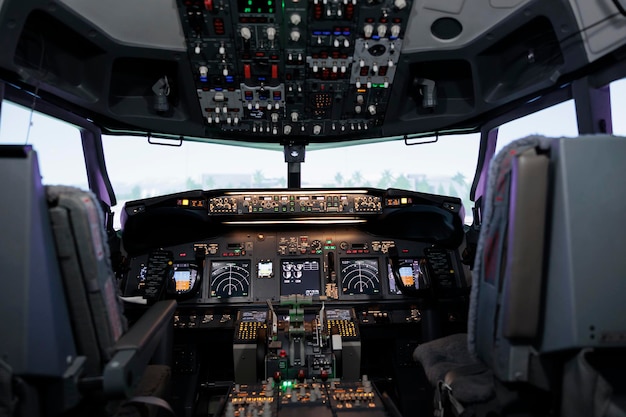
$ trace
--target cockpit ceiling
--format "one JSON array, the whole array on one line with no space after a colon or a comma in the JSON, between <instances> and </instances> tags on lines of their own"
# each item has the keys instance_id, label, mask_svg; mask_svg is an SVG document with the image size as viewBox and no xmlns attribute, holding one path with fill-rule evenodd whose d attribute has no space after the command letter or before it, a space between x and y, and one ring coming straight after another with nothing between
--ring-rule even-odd
<instances>
[{"instance_id":1,"label":"cockpit ceiling","mask_svg":"<svg viewBox=\"0 0 626 417\"><path fill-rule=\"evenodd\" d=\"M1 75L6 81L96 122L104 131L265 143L322 143L474 130L485 121L589 73L592 61L617 58L614 52L623 46L626 21L612 0L593 1L497 0L484 1L470 0L284 0L184 0L88 2L77 0L20 2L7 0L0 2Z\"/></svg>"}]
</instances>

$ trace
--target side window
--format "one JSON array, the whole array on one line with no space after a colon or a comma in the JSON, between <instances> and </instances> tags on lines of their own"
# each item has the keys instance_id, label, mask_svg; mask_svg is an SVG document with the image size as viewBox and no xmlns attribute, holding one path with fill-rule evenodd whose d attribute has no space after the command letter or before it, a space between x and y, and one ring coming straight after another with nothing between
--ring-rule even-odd
<instances>
[{"instance_id":1,"label":"side window","mask_svg":"<svg viewBox=\"0 0 626 417\"><path fill-rule=\"evenodd\" d=\"M9 102L5 101L2 104L0 122L0 145L9 144L32 145L37 152L40 169L43 183L48 185L57 184L76 186L83 189L88 189L88 183L79 128L75 126Z\"/></svg>"},{"instance_id":2,"label":"side window","mask_svg":"<svg viewBox=\"0 0 626 417\"><path fill-rule=\"evenodd\" d=\"M496 147L496 153L506 145L515 140L531 135L536 134L551 137L573 137L578 135L578 131L575 104L573 100L567 101L515 120L506 123L500 126L498 132L498 139Z\"/></svg>"},{"instance_id":3,"label":"side window","mask_svg":"<svg viewBox=\"0 0 626 417\"><path fill-rule=\"evenodd\" d=\"M626 119L624 111L626 108L626 79L621 79L610 84L611 98L611 107L613 130L613 134L621 136L626 136Z\"/></svg>"}]
</instances>

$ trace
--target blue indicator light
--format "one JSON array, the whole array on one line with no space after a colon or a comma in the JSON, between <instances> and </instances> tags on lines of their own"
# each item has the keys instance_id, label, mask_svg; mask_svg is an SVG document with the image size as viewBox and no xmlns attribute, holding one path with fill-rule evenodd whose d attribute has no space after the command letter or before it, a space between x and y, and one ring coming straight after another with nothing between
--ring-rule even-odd
<instances>
[{"instance_id":1,"label":"blue indicator light","mask_svg":"<svg viewBox=\"0 0 626 417\"><path fill-rule=\"evenodd\" d=\"M281 97L279 96L275 96L272 98L276 101L280 101L281 99Z\"/></svg>"},{"instance_id":2,"label":"blue indicator light","mask_svg":"<svg viewBox=\"0 0 626 417\"><path fill-rule=\"evenodd\" d=\"M206 76L200 76L200 81L203 82L207 82L208 80Z\"/></svg>"},{"instance_id":3,"label":"blue indicator light","mask_svg":"<svg viewBox=\"0 0 626 417\"><path fill-rule=\"evenodd\" d=\"M223 91L223 88L219 87L217 87L216 86L215 91L219 91L217 92L222 91Z\"/></svg>"},{"instance_id":4,"label":"blue indicator light","mask_svg":"<svg viewBox=\"0 0 626 417\"><path fill-rule=\"evenodd\" d=\"M345 36L350 36L351 32L349 31L344 31L343 34Z\"/></svg>"},{"instance_id":5,"label":"blue indicator light","mask_svg":"<svg viewBox=\"0 0 626 417\"><path fill-rule=\"evenodd\" d=\"M389 39L391 40L395 40L399 38L395 36L394 36L390 36Z\"/></svg>"},{"instance_id":6,"label":"blue indicator light","mask_svg":"<svg viewBox=\"0 0 626 417\"><path fill-rule=\"evenodd\" d=\"M319 36L323 33L320 31L313 31L313 35L315 36Z\"/></svg>"},{"instance_id":7,"label":"blue indicator light","mask_svg":"<svg viewBox=\"0 0 626 417\"><path fill-rule=\"evenodd\" d=\"M333 35L337 36L341 35L341 32L340 31L336 31L332 33L334 34Z\"/></svg>"},{"instance_id":8,"label":"blue indicator light","mask_svg":"<svg viewBox=\"0 0 626 417\"><path fill-rule=\"evenodd\" d=\"M258 80L261 81L266 81L266 77L258 77Z\"/></svg>"},{"instance_id":9,"label":"blue indicator light","mask_svg":"<svg viewBox=\"0 0 626 417\"><path fill-rule=\"evenodd\" d=\"M373 38L371 39L379 40L380 38L380 36L376 35L375 35L371 37Z\"/></svg>"},{"instance_id":10,"label":"blue indicator light","mask_svg":"<svg viewBox=\"0 0 626 417\"><path fill-rule=\"evenodd\" d=\"M329 31L323 31L322 34L326 36L328 36L332 33Z\"/></svg>"}]
</instances>

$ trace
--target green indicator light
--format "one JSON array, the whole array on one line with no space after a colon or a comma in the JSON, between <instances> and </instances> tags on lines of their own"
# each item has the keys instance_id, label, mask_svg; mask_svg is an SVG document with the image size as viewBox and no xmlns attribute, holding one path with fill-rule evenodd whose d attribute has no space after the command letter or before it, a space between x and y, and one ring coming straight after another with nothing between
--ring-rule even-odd
<instances>
[{"instance_id":1,"label":"green indicator light","mask_svg":"<svg viewBox=\"0 0 626 417\"><path fill-rule=\"evenodd\" d=\"M244 13L251 13L252 9L251 11L251 8L245 8L244 11Z\"/></svg>"},{"instance_id":2,"label":"green indicator light","mask_svg":"<svg viewBox=\"0 0 626 417\"><path fill-rule=\"evenodd\" d=\"M257 13L262 13L262 8L257 8Z\"/></svg>"},{"instance_id":3,"label":"green indicator light","mask_svg":"<svg viewBox=\"0 0 626 417\"><path fill-rule=\"evenodd\" d=\"M272 5L272 1L270 0L267 1L268 6L271 6Z\"/></svg>"},{"instance_id":4,"label":"green indicator light","mask_svg":"<svg viewBox=\"0 0 626 417\"><path fill-rule=\"evenodd\" d=\"M327 239L326 244L330 244L328 245L332 244L332 240L328 240Z\"/></svg>"},{"instance_id":5,"label":"green indicator light","mask_svg":"<svg viewBox=\"0 0 626 417\"><path fill-rule=\"evenodd\" d=\"M269 8L269 13L273 13L274 12L273 8Z\"/></svg>"}]
</instances>

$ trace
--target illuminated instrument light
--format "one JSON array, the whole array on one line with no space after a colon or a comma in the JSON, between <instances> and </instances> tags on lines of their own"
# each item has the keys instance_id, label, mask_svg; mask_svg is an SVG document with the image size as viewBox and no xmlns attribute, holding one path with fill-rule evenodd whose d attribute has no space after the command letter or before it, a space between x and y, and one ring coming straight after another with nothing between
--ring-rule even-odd
<instances>
[{"instance_id":1,"label":"illuminated instrument light","mask_svg":"<svg viewBox=\"0 0 626 417\"><path fill-rule=\"evenodd\" d=\"M196 54L200 54L201 53L201 49L199 44L198 43L195 47L194 51Z\"/></svg>"},{"instance_id":2,"label":"illuminated instrument light","mask_svg":"<svg viewBox=\"0 0 626 417\"><path fill-rule=\"evenodd\" d=\"M212 124L212 119L209 115L207 118L207 122L208 124Z\"/></svg>"},{"instance_id":3,"label":"illuminated instrument light","mask_svg":"<svg viewBox=\"0 0 626 417\"><path fill-rule=\"evenodd\" d=\"M233 124L236 125L240 124L239 123L239 119L236 115L233 120Z\"/></svg>"},{"instance_id":4,"label":"illuminated instrument light","mask_svg":"<svg viewBox=\"0 0 626 417\"><path fill-rule=\"evenodd\" d=\"M229 125L232 123L232 119L229 115L226 120Z\"/></svg>"},{"instance_id":5,"label":"illuminated instrument light","mask_svg":"<svg viewBox=\"0 0 626 417\"><path fill-rule=\"evenodd\" d=\"M221 55L225 55L226 51L224 45L222 44L219 48L218 53Z\"/></svg>"},{"instance_id":6,"label":"illuminated instrument light","mask_svg":"<svg viewBox=\"0 0 626 417\"><path fill-rule=\"evenodd\" d=\"M348 39L344 39L344 47L347 48L350 46L350 43Z\"/></svg>"}]
</instances>

